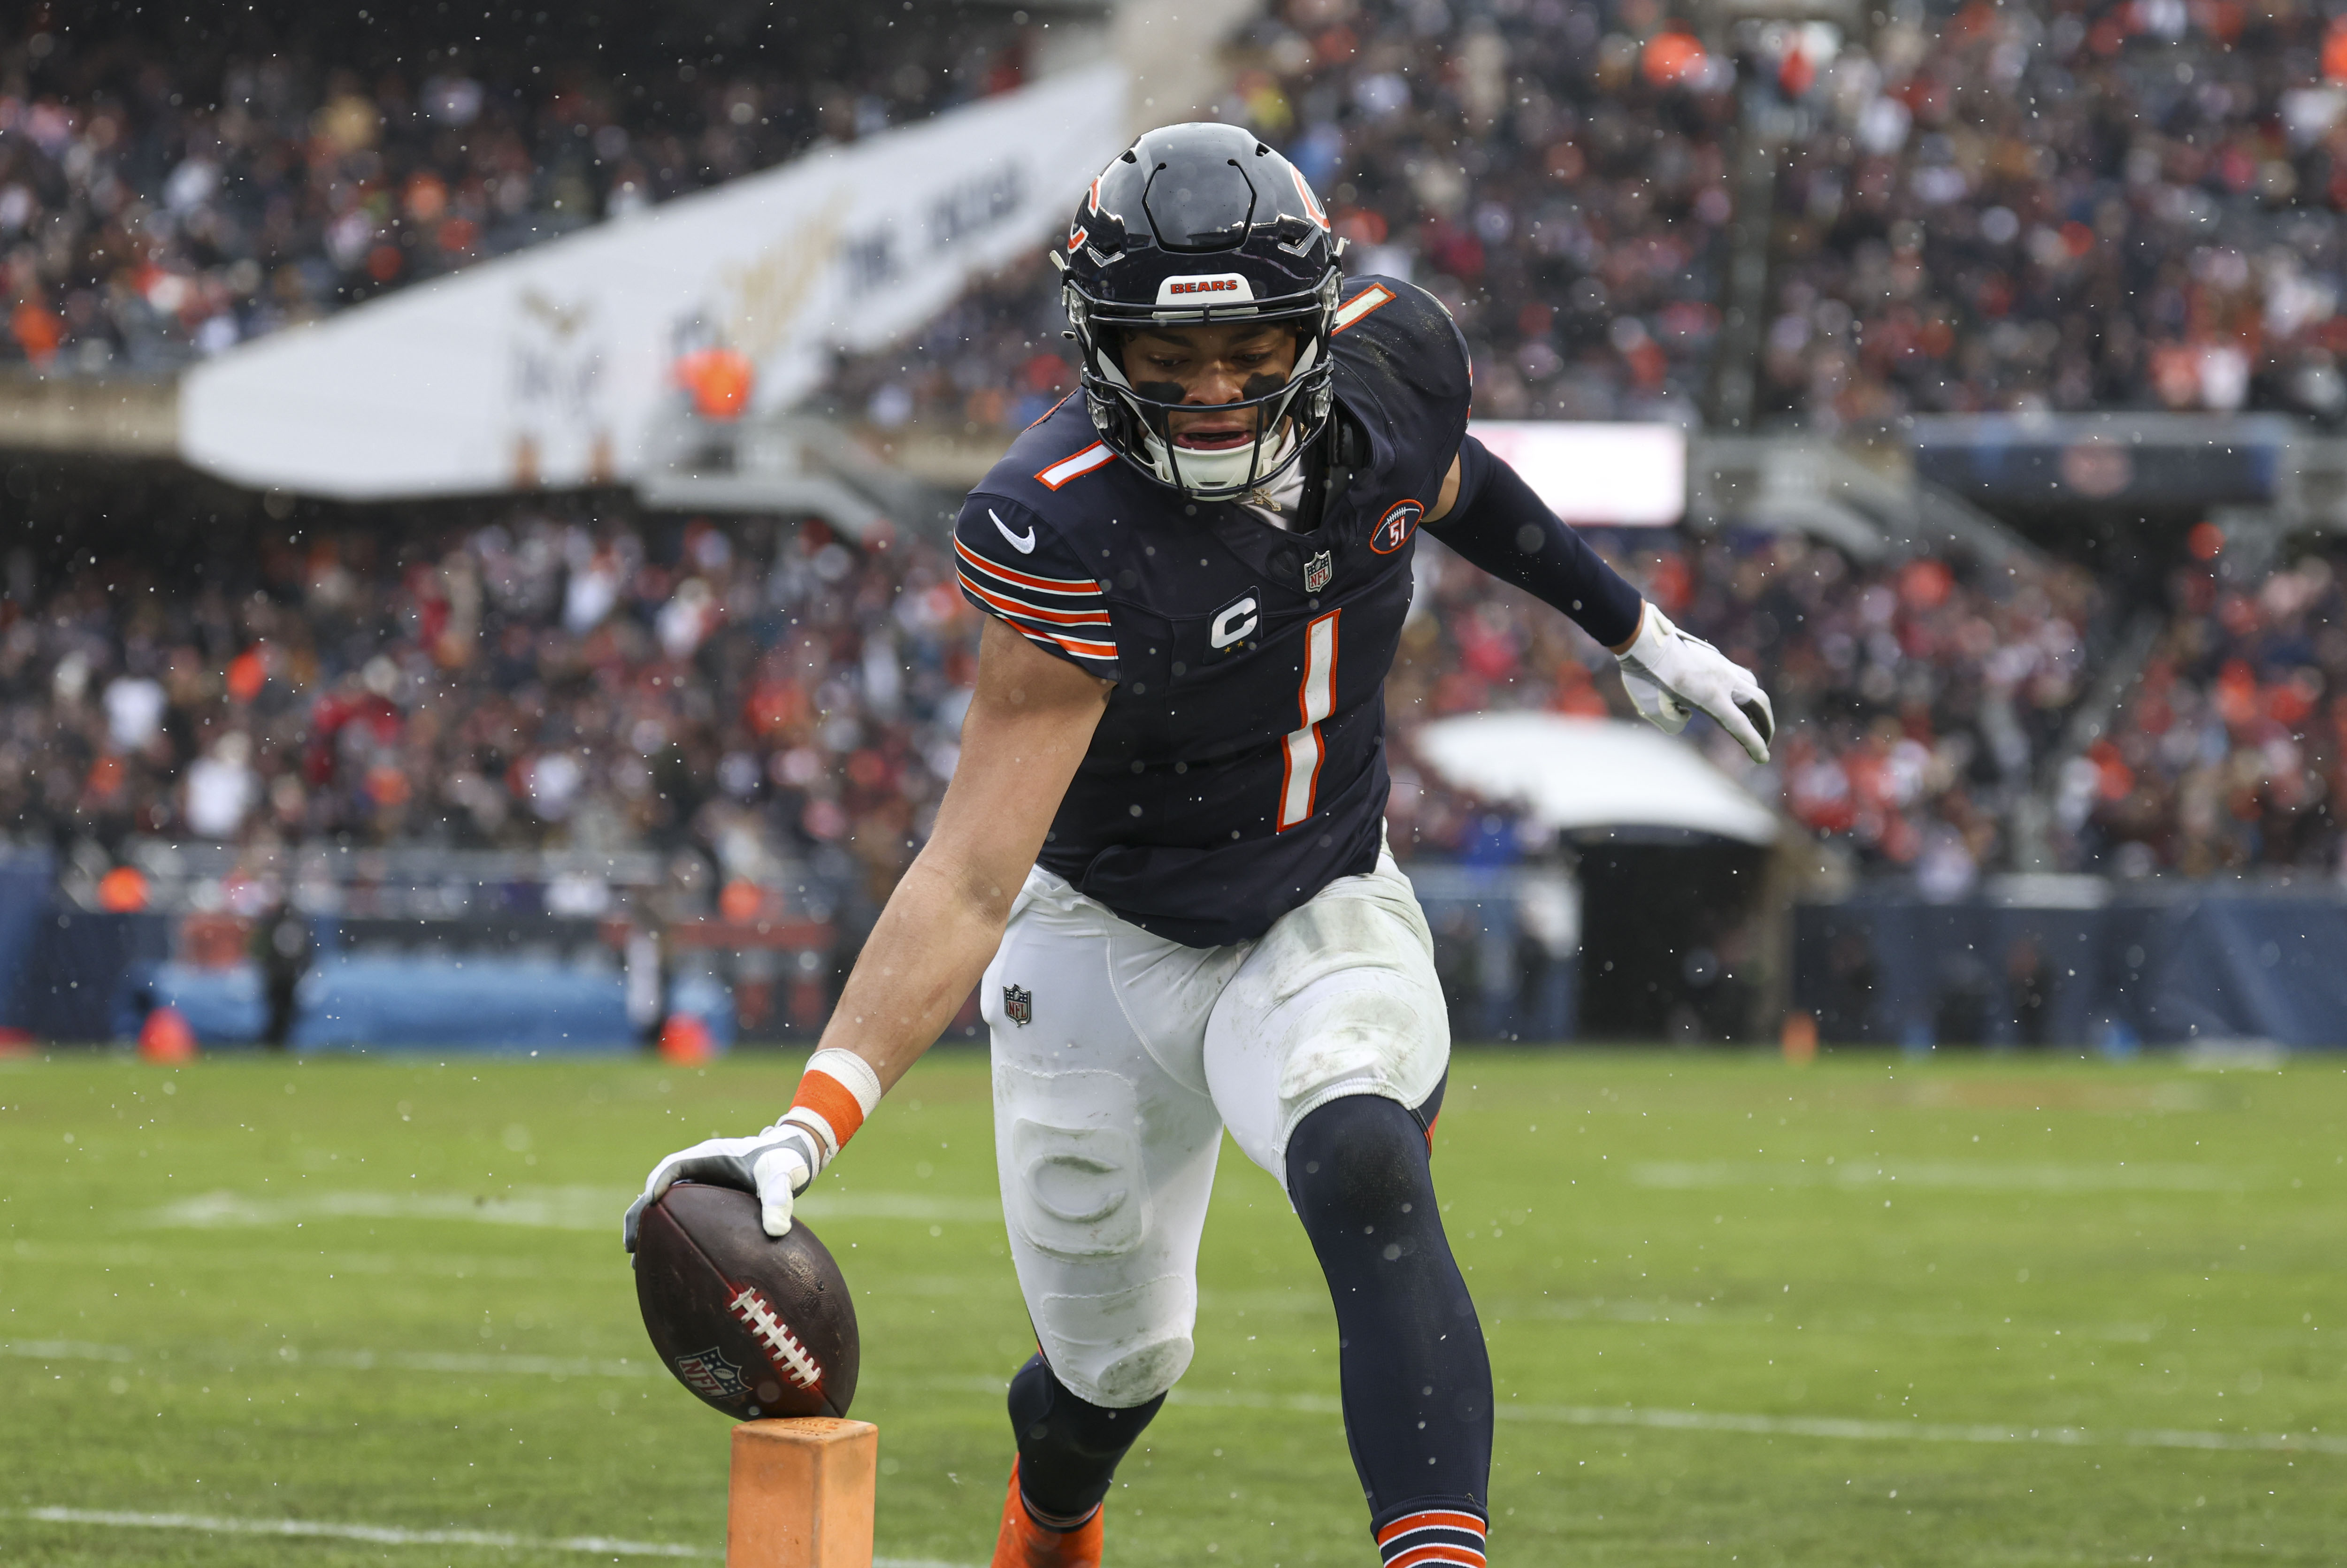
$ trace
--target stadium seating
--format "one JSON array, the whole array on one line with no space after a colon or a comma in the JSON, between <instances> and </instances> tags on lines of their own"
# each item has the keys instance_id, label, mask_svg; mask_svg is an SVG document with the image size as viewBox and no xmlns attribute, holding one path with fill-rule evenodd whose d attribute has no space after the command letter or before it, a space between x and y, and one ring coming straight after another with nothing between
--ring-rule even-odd
<instances>
[{"instance_id":1,"label":"stadium seating","mask_svg":"<svg viewBox=\"0 0 2347 1568\"><path fill-rule=\"evenodd\" d=\"M1778 197L1773 297L1768 300L1758 415L1826 434L1881 428L1911 413L2083 408L2283 409L2331 422L2347 414L2339 270L2347 178L2347 38L2316 8L2176 4L2091 8L1937 5L1900 13L1860 42L1778 26L1737 36L1738 64L1798 131ZM1485 417L1692 417L1718 339L1730 213L1727 154L1737 77L1657 6L1559 1L1491 6L1424 0L1288 0L1252 29L1223 111L1282 147L1328 195L1354 268L1411 275L1449 303L1476 351L1479 412ZM1053 386L1051 281L1040 260L901 351L845 367L837 397L879 420L1015 427Z\"/></svg>"},{"instance_id":2,"label":"stadium seating","mask_svg":"<svg viewBox=\"0 0 2347 1568\"><path fill-rule=\"evenodd\" d=\"M2347 550L2316 550L2258 582L2226 581L2210 563L2190 562L2172 573L2169 616L2114 728L2071 763L2061 782L2060 810L2084 831L2081 863L2126 876L2165 868L2199 876L2253 869L2294 870L2318 885L2347 872L2332 804L2347 790L2347 607L2341 580Z\"/></svg>"},{"instance_id":3,"label":"stadium seating","mask_svg":"<svg viewBox=\"0 0 2347 1568\"><path fill-rule=\"evenodd\" d=\"M16 619L0 646L0 806L24 835L117 850L139 835L293 846L316 838L504 848L694 845L716 879L781 886L818 859L874 894L892 884L939 796L971 675L975 621L935 548L915 540L858 553L814 525L566 517L540 506L513 506L505 519L441 538L409 537L395 555L363 530L311 538L303 549L207 562L207 577L236 589L147 598L153 565L101 556L42 588L44 612ZM2101 608L2092 583L2072 569L2015 578L1930 559L1870 569L1799 537L1734 534L1650 543L1627 529L1605 541L1648 595L1763 672L1785 728L1777 765L1757 773L1731 745L1711 744L1715 760L1875 866L1938 865L1961 883L2009 856L1996 824L2034 775L2080 684L2083 649ZM1430 547L1422 602L1389 697L1402 757L1415 723L1488 706L1628 715L1610 659L1553 616ZM1405 766L1393 815L1397 852L1458 854L1481 809Z\"/></svg>"},{"instance_id":4,"label":"stadium seating","mask_svg":"<svg viewBox=\"0 0 2347 1568\"><path fill-rule=\"evenodd\" d=\"M618 3L566 17L559 42L511 31L491 15L457 46L425 15L354 20L315 13L109 20L100 35L66 26L32 33L10 51L0 82L0 255L5 258L8 315L0 356L57 371L159 371L394 288L771 165L819 141L845 141L1020 82L1024 52L1016 27L973 17L949 33L893 27L887 17L845 10L811 27L726 51L691 29L693 50L657 50L665 31L692 28L686 13Z\"/></svg>"}]
</instances>

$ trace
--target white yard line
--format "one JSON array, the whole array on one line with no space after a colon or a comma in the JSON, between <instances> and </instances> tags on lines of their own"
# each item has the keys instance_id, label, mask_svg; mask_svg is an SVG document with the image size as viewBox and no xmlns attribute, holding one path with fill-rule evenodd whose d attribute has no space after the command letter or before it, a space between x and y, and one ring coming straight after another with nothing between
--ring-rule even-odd
<instances>
[{"instance_id":1,"label":"white yard line","mask_svg":"<svg viewBox=\"0 0 2347 1568\"><path fill-rule=\"evenodd\" d=\"M210 1533L343 1539L389 1545L458 1545L511 1550L525 1549L678 1558L712 1558L723 1555L719 1550L673 1543L636 1542L605 1537L536 1538L502 1532L465 1530L415 1530L355 1523L222 1517L180 1513L153 1513L44 1507L23 1510L20 1517L49 1523L173 1530Z\"/></svg>"},{"instance_id":2,"label":"white yard line","mask_svg":"<svg viewBox=\"0 0 2347 1568\"><path fill-rule=\"evenodd\" d=\"M1630 1167L1633 1184L1665 1190L1759 1189L1773 1187L1829 1187L1871 1190L1895 1186L1911 1190L2065 1194L2119 1192L2203 1193L2240 1191L2252 1184L2241 1173L2206 1165L2170 1163L2129 1164L2118 1163L2104 1166L1942 1162L1881 1163L1862 1160L1846 1163L1734 1162L1645 1162Z\"/></svg>"},{"instance_id":3,"label":"white yard line","mask_svg":"<svg viewBox=\"0 0 2347 1568\"><path fill-rule=\"evenodd\" d=\"M655 1375L658 1366L650 1359L566 1358L512 1353L458 1353L414 1351L304 1350L290 1345L241 1354L227 1348L200 1348L185 1353L190 1359L234 1370L238 1365L356 1370L393 1370L470 1375L499 1375L595 1378L639 1378ZM137 1361L166 1367L175 1364L173 1356L124 1347L68 1340L0 1340L0 1356L37 1360L90 1360L118 1363Z\"/></svg>"},{"instance_id":4,"label":"white yard line","mask_svg":"<svg viewBox=\"0 0 2347 1568\"><path fill-rule=\"evenodd\" d=\"M2080 1428L1932 1423L1753 1415L1654 1408L1527 1405L1503 1402L1495 1410L1500 1420L1605 1428L1636 1428L1811 1438L1840 1440L2155 1448L2246 1451L2300 1452L2347 1456L2347 1439L2308 1433L2274 1434L2164 1430L2092 1430ZM1319 1415L1341 1414L1340 1401L1327 1396L1276 1396L1176 1389L1168 1399L1172 1404L1205 1407L1272 1409Z\"/></svg>"},{"instance_id":5,"label":"white yard line","mask_svg":"<svg viewBox=\"0 0 2347 1568\"><path fill-rule=\"evenodd\" d=\"M1975 1425L1750 1415L1656 1409L1501 1405L1495 1413L1503 1419L1601 1427L1629 1427L1791 1436L1850 1440L2122 1447L2315 1453L2347 1456L2347 1439L2308 1433L2272 1434L2165 1430L2092 1430L2077 1428Z\"/></svg>"},{"instance_id":6,"label":"white yard line","mask_svg":"<svg viewBox=\"0 0 2347 1568\"><path fill-rule=\"evenodd\" d=\"M415 1530L356 1523L42 1507L22 1510L18 1517L47 1523L172 1530L198 1532L351 1540L383 1545L455 1545L493 1549L571 1552L623 1556L712 1559L724 1555L721 1549L665 1542L651 1542L597 1536L543 1538L472 1530ZM935 1560L876 1557L872 1568L966 1568Z\"/></svg>"},{"instance_id":7,"label":"white yard line","mask_svg":"<svg viewBox=\"0 0 2347 1568\"><path fill-rule=\"evenodd\" d=\"M31 1341L0 1341L0 1355L39 1360L88 1360L128 1362L141 1358L139 1352L131 1348L67 1340L35 1340Z\"/></svg>"},{"instance_id":8,"label":"white yard line","mask_svg":"<svg viewBox=\"0 0 2347 1568\"><path fill-rule=\"evenodd\" d=\"M298 1225L308 1221L361 1220L453 1222L618 1235L621 1215L635 1194L632 1189L562 1186L517 1189L499 1194L320 1190L261 1196L222 1189L178 1200L138 1215L141 1224L158 1227L202 1229ZM877 1192L826 1191L807 1198L801 1211L813 1222L862 1220L930 1223L1002 1223L1001 1206L994 1198Z\"/></svg>"}]
</instances>

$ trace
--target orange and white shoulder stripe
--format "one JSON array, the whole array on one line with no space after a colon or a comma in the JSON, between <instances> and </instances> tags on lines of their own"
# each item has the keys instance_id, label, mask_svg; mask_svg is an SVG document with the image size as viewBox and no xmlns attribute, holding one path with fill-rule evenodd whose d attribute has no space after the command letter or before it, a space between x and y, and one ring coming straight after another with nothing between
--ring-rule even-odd
<instances>
[{"instance_id":1,"label":"orange and white shoulder stripe","mask_svg":"<svg viewBox=\"0 0 2347 1568\"><path fill-rule=\"evenodd\" d=\"M1112 624L1097 580L1048 578L1005 567L986 559L958 538L954 543L959 562L958 574L963 589L982 605L1007 618L1033 622L1044 630Z\"/></svg>"},{"instance_id":2,"label":"orange and white shoulder stripe","mask_svg":"<svg viewBox=\"0 0 2347 1568\"><path fill-rule=\"evenodd\" d=\"M1396 298L1394 292L1378 284L1371 284L1340 306L1332 318L1331 333L1341 333Z\"/></svg>"},{"instance_id":3,"label":"orange and white shoulder stripe","mask_svg":"<svg viewBox=\"0 0 2347 1568\"><path fill-rule=\"evenodd\" d=\"M977 569L1007 588L1017 588L1051 594L1100 596L1103 590L1097 579L1056 578L1029 572L997 562L974 550L957 537L954 542L957 554L964 567Z\"/></svg>"},{"instance_id":4,"label":"orange and white shoulder stripe","mask_svg":"<svg viewBox=\"0 0 2347 1568\"><path fill-rule=\"evenodd\" d=\"M965 571L959 575L965 590L990 608L1006 616L1032 620L1050 627L1108 626L1112 623L1110 615L1103 608L1053 609L1015 595L991 590Z\"/></svg>"},{"instance_id":5,"label":"orange and white shoulder stripe","mask_svg":"<svg viewBox=\"0 0 2347 1568\"><path fill-rule=\"evenodd\" d=\"M1055 491L1074 479L1113 462L1117 455L1105 441L1099 441L1038 471L1034 477L1048 488Z\"/></svg>"},{"instance_id":6,"label":"orange and white shoulder stripe","mask_svg":"<svg viewBox=\"0 0 2347 1568\"><path fill-rule=\"evenodd\" d=\"M1016 622L1005 621L1037 644L1056 647L1081 659L1113 663L1118 659L1118 650L1113 642L1039 631Z\"/></svg>"}]
</instances>

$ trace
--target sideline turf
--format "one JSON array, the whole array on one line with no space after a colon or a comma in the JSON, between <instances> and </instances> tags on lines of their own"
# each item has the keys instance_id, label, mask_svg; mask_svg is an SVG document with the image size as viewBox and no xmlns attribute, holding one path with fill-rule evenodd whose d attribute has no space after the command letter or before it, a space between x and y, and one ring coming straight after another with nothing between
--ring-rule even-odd
<instances>
[{"instance_id":1,"label":"sideline turf","mask_svg":"<svg viewBox=\"0 0 2347 1568\"><path fill-rule=\"evenodd\" d=\"M1440 1130L1437 1183L1491 1335L1502 1408L1492 1545L1497 1564L2340 1563L2347 1551L2347 1454L2128 1446L2129 1432L2347 1435L2340 1305L2347 1230L2347 1071L2307 1058L2277 1073L2190 1074L2171 1065L1832 1057L1804 1071L1763 1058L1660 1053L1461 1053ZM0 1560L23 1564L591 1563L587 1554L219 1536L28 1522L22 1510L53 1506L721 1544L726 1424L649 1366L616 1228L629 1189L657 1154L712 1132L753 1129L786 1101L798 1062L745 1057L702 1072L633 1063L210 1061L180 1071L67 1055L0 1067ZM889 1556L983 1563L1009 1459L998 1388L1030 1348L996 1214L983 1061L964 1051L928 1062L893 1095L809 1207L856 1286L866 1354L856 1413L882 1425L880 1551ZM1198 1360L1112 1500L1114 1568L1374 1563L1337 1418L1332 1324L1305 1243L1271 1182L1226 1149L1205 1248ZM2086 1432L2092 1443L1980 1443L1575 1424L1603 1409Z\"/></svg>"}]
</instances>

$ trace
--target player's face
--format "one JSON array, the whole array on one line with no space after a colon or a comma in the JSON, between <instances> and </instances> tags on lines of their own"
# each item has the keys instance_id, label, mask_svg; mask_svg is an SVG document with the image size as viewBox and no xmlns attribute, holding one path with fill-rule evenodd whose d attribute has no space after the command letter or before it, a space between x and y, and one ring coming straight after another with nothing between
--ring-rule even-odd
<instances>
[{"instance_id":1,"label":"player's face","mask_svg":"<svg viewBox=\"0 0 2347 1568\"><path fill-rule=\"evenodd\" d=\"M1125 375L1137 393L1154 401L1183 405L1169 415L1169 435L1175 445L1195 450L1225 450L1253 440L1262 408L1217 406L1269 395L1286 384L1295 367L1298 343L1293 329L1284 324L1239 324L1150 329L1131 333L1123 343L1122 355Z\"/></svg>"}]
</instances>

